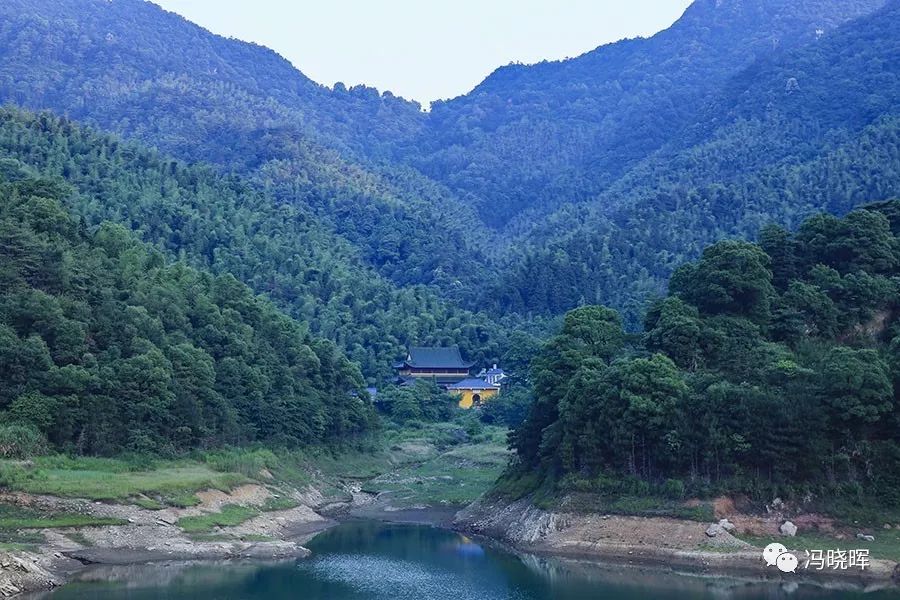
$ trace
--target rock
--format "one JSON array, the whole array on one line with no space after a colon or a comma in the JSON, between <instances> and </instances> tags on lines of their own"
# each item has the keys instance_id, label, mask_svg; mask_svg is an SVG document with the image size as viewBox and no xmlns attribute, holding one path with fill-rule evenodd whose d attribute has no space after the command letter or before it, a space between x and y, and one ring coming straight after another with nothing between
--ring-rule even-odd
<instances>
[{"instance_id":1,"label":"rock","mask_svg":"<svg viewBox=\"0 0 900 600\"><path fill-rule=\"evenodd\" d=\"M726 518L719 520L718 526L724 530L730 533L736 529L736 526L732 523Z\"/></svg>"},{"instance_id":2,"label":"rock","mask_svg":"<svg viewBox=\"0 0 900 600\"><path fill-rule=\"evenodd\" d=\"M875 541L875 537L871 535L862 533L857 533L856 537L859 539L869 542L873 542Z\"/></svg>"},{"instance_id":3,"label":"rock","mask_svg":"<svg viewBox=\"0 0 900 600\"><path fill-rule=\"evenodd\" d=\"M797 526L790 521L785 521L779 528L780 533L785 536L794 537L797 532Z\"/></svg>"},{"instance_id":4,"label":"rock","mask_svg":"<svg viewBox=\"0 0 900 600\"><path fill-rule=\"evenodd\" d=\"M164 524L173 525L178 521L177 517L171 514L163 512L160 512L157 516L157 522L162 521Z\"/></svg>"},{"instance_id":5,"label":"rock","mask_svg":"<svg viewBox=\"0 0 900 600\"><path fill-rule=\"evenodd\" d=\"M724 533L724 529L718 524L712 524L706 529L705 534L709 537L715 537L722 533Z\"/></svg>"},{"instance_id":6,"label":"rock","mask_svg":"<svg viewBox=\"0 0 900 600\"><path fill-rule=\"evenodd\" d=\"M885 523L882 529L889 530L892 528L891 524L887 523Z\"/></svg>"}]
</instances>

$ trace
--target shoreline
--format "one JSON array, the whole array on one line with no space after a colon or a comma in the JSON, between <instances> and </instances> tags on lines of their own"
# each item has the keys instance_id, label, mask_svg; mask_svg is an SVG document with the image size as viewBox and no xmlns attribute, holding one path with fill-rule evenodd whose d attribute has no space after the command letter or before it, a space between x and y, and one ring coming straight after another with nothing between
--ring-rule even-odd
<instances>
[{"instance_id":1,"label":"shoreline","mask_svg":"<svg viewBox=\"0 0 900 600\"><path fill-rule=\"evenodd\" d=\"M707 576L743 576L758 581L785 583L847 584L857 588L883 587L900 588L900 562L872 558L870 567L864 570L804 570L801 566L795 574L784 574L773 567L766 567L760 549L723 531L713 538L704 533L709 524L672 518L552 512L536 508L526 500L511 502L482 499L460 511L453 525L455 530L496 540L520 552L540 556L636 567L646 566ZM792 549L800 564L804 564L805 556ZM637 541L628 543L629 536Z\"/></svg>"},{"instance_id":2,"label":"shoreline","mask_svg":"<svg viewBox=\"0 0 900 600\"><path fill-rule=\"evenodd\" d=\"M306 490L301 497L308 502L294 508L262 514L239 525L220 529L234 538L205 541L188 538L165 511L49 497L32 497L32 500L81 504L94 514L131 512L142 517L129 516L127 525L42 530L48 540L35 552L0 552L0 597L45 592L108 567L246 561L261 563L294 560L311 555L305 545L310 539L344 521L360 519L391 523L429 525L480 538L503 547L526 559L557 559L601 567L649 568L657 572L705 577L723 577L769 583L805 583L828 587L841 586L856 589L897 588L900 583L900 566L894 561L873 559L871 568L864 571L798 571L798 577L765 568L759 549L733 538L713 551L674 547L670 540L664 544L641 538L637 543L622 543L603 537L602 530L655 527L655 533L671 538L683 530L691 530L702 544L704 523L655 517L580 515L544 511L522 501L510 503L480 500L466 507L450 506L391 507L389 495L351 496L346 502L326 502L314 491ZM238 539L242 532L269 531L271 539L252 541ZM89 536L97 545L77 544L71 537L85 540ZM220 492L219 506L233 497ZM202 509L169 510L194 514Z\"/></svg>"}]
</instances>

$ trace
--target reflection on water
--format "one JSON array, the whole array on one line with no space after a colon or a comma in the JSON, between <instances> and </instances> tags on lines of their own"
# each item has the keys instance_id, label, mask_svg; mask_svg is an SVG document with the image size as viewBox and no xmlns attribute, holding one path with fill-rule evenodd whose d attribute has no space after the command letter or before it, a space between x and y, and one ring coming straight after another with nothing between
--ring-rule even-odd
<instances>
[{"instance_id":1,"label":"reflection on water","mask_svg":"<svg viewBox=\"0 0 900 600\"><path fill-rule=\"evenodd\" d=\"M835 599L900 600L898 590L882 590L864 594L856 589L826 589L790 581L765 583L674 574L660 570L644 569L516 555L452 532L416 525L394 525L366 521L341 524L309 542L313 557L300 561L263 565L256 563L173 564L138 567L103 567L86 572L82 580L49 594L52 600L81 599L113 600L184 599L260 600L265 599L403 600L408 599L497 599L524 600L604 598L610 600L633 600L652 598L679 600Z\"/></svg>"}]
</instances>

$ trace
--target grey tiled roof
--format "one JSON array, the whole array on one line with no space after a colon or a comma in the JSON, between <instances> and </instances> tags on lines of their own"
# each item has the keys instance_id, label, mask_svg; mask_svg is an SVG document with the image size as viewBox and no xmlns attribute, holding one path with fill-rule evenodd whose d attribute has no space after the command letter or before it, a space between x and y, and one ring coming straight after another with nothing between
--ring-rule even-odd
<instances>
[{"instance_id":1,"label":"grey tiled roof","mask_svg":"<svg viewBox=\"0 0 900 600\"><path fill-rule=\"evenodd\" d=\"M453 346L449 347L410 347L408 359L399 364L415 368L438 368L451 369L455 368L464 369L470 368L474 364L463 361L458 346Z\"/></svg>"},{"instance_id":2,"label":"grey tiled roof","mask_svg":"<svg viewBox=\"0 0 900 600\"><path fill-rule=\"evenodd\" d=\"M463 389L482 390L496 390L500 389L499 386L490 384L484 380L479 378L468 378L456 383L448 386L447 390L459 390Z\"/></svg>"}]
</instances>

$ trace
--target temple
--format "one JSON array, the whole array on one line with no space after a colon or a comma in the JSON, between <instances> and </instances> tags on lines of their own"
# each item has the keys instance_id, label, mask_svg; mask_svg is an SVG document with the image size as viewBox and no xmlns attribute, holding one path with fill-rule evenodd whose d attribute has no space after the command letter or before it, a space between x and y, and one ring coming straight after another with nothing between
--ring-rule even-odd
<instances>
[{"instance_id":1,"label":"temple","mask_svg":"<svg viewBox=\"0 0 900 600\"><path fill-rule=\"evenodd\" d=\"M408 385L422 379L431 381L458 397L459 407L470 408L481 405L484 401L500 392L500 382L507 376L495 365L489 370L482 369L478 376L471 376L470 371L474 363L464 361L457 346L449 347L409 347L406 359L394 365L397 372L397 384Z\"/></svg>"},{"instance_id":2,"label":"temple","mask_svg":"<svg viewBox=\"0 0 900 600\"><path fill-rule=\"evenodd\" d=\"M467 378L474 363L467 362L463 360L458 347L410 347L405 360L395 365L401 384L420 379L428 379L444 387Z\"/></svg>"}]
</instances>

